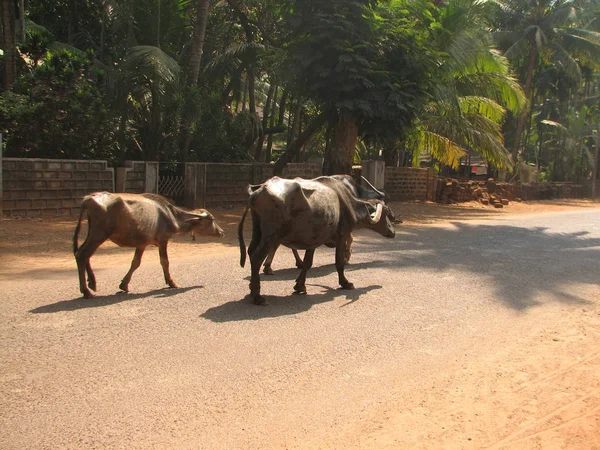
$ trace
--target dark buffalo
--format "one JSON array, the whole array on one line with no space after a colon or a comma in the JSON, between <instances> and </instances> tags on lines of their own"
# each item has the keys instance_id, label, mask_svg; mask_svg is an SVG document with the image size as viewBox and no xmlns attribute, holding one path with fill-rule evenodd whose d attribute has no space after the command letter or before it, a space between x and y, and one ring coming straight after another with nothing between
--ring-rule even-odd
<instances>
[{"instance_id":1,"label":"dark buffalo","mask_svg":"<svg viewBox=\"0 0 600 450\"><path fill-rule=\"evenodd\" d=\"M335 177L324 177L318 180L306 180L298 178L291 180L274 177L262 184L249 187L249 205L243 215L238 228L241 256L240 265L244 267L246 258L246 249L243 237L243 224L249 208L253 221L253 234L248 250L251 261L251 276L250 287L251 295L256 304L266 304L265 298L260 293L260 267L267 256L280 245L299 250L306 250L301 272L294 287L296 293L306 293L305 281L307 272L312 265L315 248L324 245L335 246L336 252L335 260L340 284L343 289L351 289L355 287L345 278L344 271L346 243L355 228L369 228L386 237L393 238L395 234L389 209L381 200L368 201L358 198L345 182Z\"/></svg>"},{"instance_id":2,"label":"dark buffalo","mask_svg":"<svg viewBox=\"0 0 600 450\"><path fill-rule=\"evenodd\" d=\"M326 182L330 179L335 179L345 184L355 197L366 200L380 200L386 203L388 199L386 193L375 188L365 177L361 177L362 181L367 185L367 187L360 185L351 175L333 175L319 177L313 180L319 182ZM268 255L264 263L263 272L268 275L273 274L272 264L277 248ZM345 263L349 262L352 252L352 244L353 238L351 234L346 242L345 255ZM297 268L302 268L302 261L297 250L292 248ZM394 219L393 214L390 209L391 218Z\"/></svg>"}]
</instances>

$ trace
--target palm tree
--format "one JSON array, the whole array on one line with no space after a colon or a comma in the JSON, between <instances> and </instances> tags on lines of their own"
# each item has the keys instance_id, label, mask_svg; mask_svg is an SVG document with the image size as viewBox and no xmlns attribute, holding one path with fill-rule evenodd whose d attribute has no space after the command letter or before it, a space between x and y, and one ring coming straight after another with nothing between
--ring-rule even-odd
<instances>
[{"instance_id":1,"label":"palm tree","mask_svg":"<svg viewBox=\"0 0 600 450\"><path fill-rule=\"evenodd\" d=\"M509 0L504 3L497 0L493 0L494 7L490 20L495 39L504 54L515 66L520 68L520 76L524 83L524 90L527 98L532 103L533 85L537 67L542 60L562 68L565 74L577 82L581 79L580 68L576 58L581 54L600 56L600 33L583 28L576 27L584 14L583 5L572 1L538 0ZM521 152L521 138L528 117L527 110L523 109L518 119L512 152L515 163Z\"/></svg>"},{"instance_id":2,"label":"palm tree","mask_svg":"<svg viewBox=\"0 0 600 450\"><path fill-rule=\"evenodd\" d=\"M436 47L446 56L438 68L432 101L427 104L419 116L412 135L413 148L429 151L434 158L451 167L455 167L470 148L500 169L510 168L509 154L504 146L501 125L504 121L507 109L513 112L519 111L525 103L525 98L517 81L510 73L508 61L492 48L490 38L481 26L483 10L480 4L472 0L452 0L444 4L440 12L440 23L442 27L436 38ZM414 151L413 162L417 164L420 151Z\"/></svg>"}]
</instances>

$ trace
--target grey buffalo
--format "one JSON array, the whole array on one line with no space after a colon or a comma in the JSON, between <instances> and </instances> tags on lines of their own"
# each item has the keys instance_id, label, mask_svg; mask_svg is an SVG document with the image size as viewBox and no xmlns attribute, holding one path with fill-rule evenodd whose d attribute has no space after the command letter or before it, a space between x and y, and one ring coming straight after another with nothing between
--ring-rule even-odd
<instances>
[{"instance_id":1,"label":"grey buffalo","mask_svg":"<svg viewBox=\"0 0 600 450\"><path fill-rule=\"evenodd\" d=\"M348 281L344 274L346 242L354 229L361 228L368 228L388 238L395 238L395 230L390 219L391 215L388 207L380 200L367 201L356 197L351 189L341 180L334 177L326 177L320 181L299 179L290 180L274 177L262 184L249 186L249 205L243 215L238 228L238 236L241 254L240 265L244 267L246 259L246 248L243 237L243 224L248 211L252 213L253 227L252 239L248 248L251 264L250 294L256 304L265 304L267 300L260 294L260 267L267 256L280 245L299 250L306 250L301 272L294 287L295 293L306 293L305 281L307 272L312 265L315 249L322 245L335 246L335 262L340 284L343 289L354 289L353 284Z\"/></svg>"},{"instance_id":2,"label":"grey buffalo","mask_svg":"<svg viewBox=\"0 0 600 450\"><path fill-rule=\"evenodd\" d=\"M96 291L96 280L90 264L90 258L103 242L110 240L120 246L137 248L130 268L118 287L124 291L128 291L128 285L135 270L139 267L145 248L149 245L155 245L159 247L160 260L167 285L173 288L178 287L171 277L167 252L168 241L174 234L195 232L200 235L223 237L224 233L208 211L190 212L175 206L162 196L154 194L115 194L107 192L99 192L84 197L79 218L73 237L73 249L78 267L80 290L85 298L94 297L90 290ZM88 234L83 244L79 248L78 237L84 214L88 219ZM88 280L86 285L86 271Z\"/></svg>"},{"instance_id":3,"label":"grey buffalo","mask_svg":"<svg viewBox=\"0 0 600 450\"><path fill-rule=\"evenodd\" d=\"M330 179L335 179L341 182L351 191L353 195L361 199L370 200L380 200L386 203L388 199L386 193L375 188L365 177L361 177L362 181L366 184L366 187L359 184L351 175L332 175L315 178L314 181L321 182L326 182ZM268 275L273 275L272 263L277 249L276 247L267 257L264 263L263 272ZM351 257L353 236L350 235L345 245L345 263L348 263ZM292 249L296 265L297 269L302 267L302 261L297 250Z\"/></svg>"}]
</instances>

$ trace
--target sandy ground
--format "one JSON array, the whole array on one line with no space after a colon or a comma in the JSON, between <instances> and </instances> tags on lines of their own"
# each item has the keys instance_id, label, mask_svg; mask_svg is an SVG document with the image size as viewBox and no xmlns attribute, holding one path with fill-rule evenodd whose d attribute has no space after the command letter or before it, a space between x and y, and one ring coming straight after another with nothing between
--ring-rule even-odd
<instances>
[{"instance_id":1,"label":"sandy ground","mask_svg":"<svg viewBox=\"0 0 600 450\"><path fill-rule=\"evenodd\" d=\"M497 343L497 351L489 352L488 356L449 370L432 380L428 395L412 399L403 394L401 404L388 403L359 429L349 429L342 441L325 445L321 442L305 442L304 448L407 448L440 449L463 448L528 449L600 449L600 288L596 297L577 314L565 313L557 320L540 322L538 326L524 332L516 338ZM38 269L75 270L71 247L75 218L48 220L17 219L0 221L0 281L15 278L25 278ZM550 201L542 202L514 203L499 211L475 203L450 206L415 203L394 204L393 208L404 221L405 227L421 227L459 220L483 220L518 214L532 214L575 209L600 208L599 202L581 201ZM170 255L176 257L237 251L237 226L242 209L212 211L226 232L226 237L218 242L199 239L193 244L188 236L178 236L170 246ZM132 257L132 249L122 249L111 243L106 243L98 252L93 261L97 268L126 264ZM149 249L147 257L157 259L156 250ZM484 448L473 442L486 443ZM86 236L83 228L80 241Z\"/></svg>"}]
</instances>

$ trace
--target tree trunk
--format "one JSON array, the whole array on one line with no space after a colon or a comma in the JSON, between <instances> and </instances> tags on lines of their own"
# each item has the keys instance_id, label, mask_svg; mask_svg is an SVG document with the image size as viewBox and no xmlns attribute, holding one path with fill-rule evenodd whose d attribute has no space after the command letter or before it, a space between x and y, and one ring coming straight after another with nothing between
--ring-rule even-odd
<instances>
[{"instance_id":1,"label":"tree trunk","mask_svg":"<svg viewBox=\"0 0 600 450\"><path fill-rule=\"evenodd\" d=\"M275 163L275 174L280 176L284 168L287 164L297 152L306 142L312 136L325 124L328 118L328 113L321 113L320 115L314 118L296 140L291 144Z\"/></svg>"},{"instance_id":2,"label":"tree trunk","mask_svg":"<svg viewBox=\"0 0 600 450\"><path fill-rule=\"evenodd\" d=\"M527 105L521 112L518 120L516 133L514 139L514 144L512 156L513 156L513 163L516 164L518 159L520 147L521 135L528 117L527 108L532 108L532 105ZM525 95L529 100L534 70L538 53L535 41L535 37L532 37L531 42L531 50L527 74L525 89Z\"/></svg>"},{"instance_id":3,"label":"tree trunk","mask_svg":"<svg viewBox=\"0 0 600 450\"><path fill-rule=\"evenodd\" d=\"M329 169L330 175L337 174L351 174L355 150L356 143L358 135L358 124L355 118L343 111L338 117L335 129L334 139L334 143L332 151L332 163Z\"/></svg>"},{"instance_id":4,"label":"tree trunk","mask_svg":"<svg viewBox=\"0 0 600 450\"><path fill-rule=\"evenodd\" d=\"M276 90L276 86L273 82L269 87L269 88L265 105L263 110L262 125L259 136L256 146L254 158L255 158L255 161L260 162L262 157L262 151L264 143L265 137L265 130L269 125L271 110L271 102L274 102L274 94Z\"/></svg>"},{"instance_id":5,"label":"tree trunk","mask_svg":"<svg viewBox=\"0 0 600 450\"><path fill-rule=\"evenodd\" d=\"M25 40L25 17L24 0L19 0L19 24L20 22L19 38L20 42L24 42Z\"/></svg>"},{"instance_id":6,"label":"tree trunk","mask_svg":"<svg viewBox=\"0 0 600 450\"><path fill-rule=\"evenodd\" d=\"M7 91L11 90L16 76L16 59L15 36L15 7L14 0L3 0L2 5L3 46L4 52L4 89Z\"/></svg>"},{"instance_id":7,"label":"tree trunk","mask_svg":"<svg viewBox=\"0 0 600 450\"><path fill-rule=\"evenodd\" d=\"M270 124L269 129L273 129L276 126L275 119L277 111L277 100L279 88L277 85L274 92L271 109L272 109L270 116ZM266 163L270 163L272 157L273 135L273 131L268 134L265 161ZM284 132L283 128L280 132Z\"/></svg>"},{"instance_id":8,"label":"tree trunk","mask_svg":"<svg viewBox=\"0 0 600 450\"><path fill-rule=\"evenodd\" d=\"M200 68L203 51L209 7L209 0L198 0L196 4L197 12L196 22L194 28L194 38L193 38L187 82L187 86L196 86L198 82ZM184 117L184 139L182 160L187 161L189 153L189 149L193 139L193 135L191 131L191 117Z\"/></svg>"},{"instance_id":9,"label":"tree trunk","mask_svg":"<svg viewBox=\"0 0 600 450\"><path fill-rule=\"evenodd\" d=\"M600 124L599 122L596 138L596 145L594 162L592 176L592 198L595 198L597 193L597 187L599 168L600 160L599 162L600 152Z\"/></svg>"}]
</instances>

